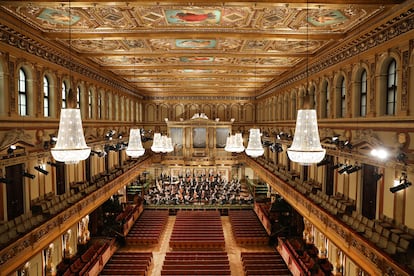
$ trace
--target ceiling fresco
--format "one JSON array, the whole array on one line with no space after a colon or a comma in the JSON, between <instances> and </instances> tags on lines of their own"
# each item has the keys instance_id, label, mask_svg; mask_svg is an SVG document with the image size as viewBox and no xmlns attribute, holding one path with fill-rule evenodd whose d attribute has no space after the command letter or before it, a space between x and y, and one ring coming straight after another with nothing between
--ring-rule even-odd
<instances>
[{"instance_id":1,"label":"ceiling fresco","mask_svg":"<svg viewBox=\"0 0 414 276\"><path fill-rule=\"evenodd\" d=\"M227 94L251 97L256 96L272 82L296 68L305 64L309 59L332 47L340 40L346 39L350 34L374 18L387 12L393 5L386 5L387 1L379 1L366 4L370 1L350 1L354 4L340 4L344 1L335 0L309 4L305 1L279 2L275 1L243 2L230 1L226 2L206 1L206 3L173 1L165 2L115 2L101 0L96 2L79 1L65 2L43 1L2 1L0 7L21 20L25 21L41 33L44 39L69 47L71 52L94 63L132 85L141 96L158 96L182 94L189 95L222 95Z\"/></svg>"}]
</instances>

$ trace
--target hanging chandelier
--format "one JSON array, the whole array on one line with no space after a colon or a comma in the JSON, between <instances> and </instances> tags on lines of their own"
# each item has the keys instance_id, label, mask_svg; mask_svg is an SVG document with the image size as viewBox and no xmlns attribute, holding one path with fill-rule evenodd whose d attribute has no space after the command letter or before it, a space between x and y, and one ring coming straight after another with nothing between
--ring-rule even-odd
<instances>
[{"instance_id":1,"label":"hanging chandelier","mask_svg":"<svg viewBox=\"0 0 414 276\"><path fill-rule=\"evenodd\" d=\"M235 153L239 153L243 152L245 148L243 144L243 138L241 133L236 133L236 134L228 136L226 140L225 151Z\"/></svg>"},{"instance_id":2,"label":"hanging chandelier","mask_svg":"<svg viewBox=\"0 0 414 276\"><path fill-rule=\"evenodd\" d=\"M287 153L291 161L296 162L302 165L309 165L319 163L325 157L326 150L321 147L317 122L317 115L315 109L300 109L297 113L296 127L292 144L290 148L288 148ZM310 102L308 90L309 76L309 43L307 43L306 72L306 78L305 101L304 106L309 106L309 102ZM307 42L309 41L309 24L306 25ZM306 18L310 18L308 16L309 8L307 2Z\"/></svg>"},{"instance_id":3,"label":"hanging chandelier","mask_svg":"<svg viewBox=\"0 0 414 276\"><path fill-rule=\"evenodd\" d=\"M165 135L161 135L160 133L154 133L153 143L151 147L151 150L157 153L168 153L173 151L174 149L171 138Z\"/></svg>"},{"instance_id":4,"label":"hanging chandelier","mask_svg":"<svg viewBox=\"0 0 414 276\"><path fill-rule=\"evenodd\" d=\"M88 158L92 149L86 145L82 125L81 114L80 109L76 108L77 97L75 92L70 88L66 100L67 104L66 108L61 110L59 126L58 135L55 147L51 149L51 154L56 161L63 162L66 164L75 164L82 160L84 160ZM69 66L72 67L71 42L71 29L72 19L70 1L69 4Z\"/></svg>"},{"instance_id":5,"label":"hanging chandelier","mask_svg":"<svg viewBox=\"0 0 414 276\"><path fill-rule=\"evenodd\" d=\"M290 148L288 148L287 153L291 161L299 163L302 165L308 165L320 162L325 156L326 150L321 147L318 130L316 110L312 109L301 109L303 110L298 110L295 131L292 144Z\"/></svg>"},{"instance_id":6,"label":"hanging chandelier","mask_svg":"<svg viewBox=\"0 0 414 276\"><path fill-rule=\"evenodd\" d=\"M255 158L260 156L264 154L264 149L261 140L261 136L260 129L256 129L252 128L254 129L250 129L249 140L248 145L245 151L247 155L248 155Z\"/></svg>"},{"instance_id":7,"label":"hanging chandelier","mask_svg":"<svg viewBox=\"0 0 414 276\"><path fill-rule=\"evenodd\" d=\"M82 160L86 159L90 156L91 148L86 145L83 130L80 109L75 108L76 106L76 96L70 88L69 90L67 100L68 108L61 110L59 127L57 139L55 147L51 149L51 154L56 161L63 162L66 164L75 164Z\"/></svg>"},{"instance_id":8,"label":"hanging chandelier","mask_svg":"<svg viewBox=\"0 0 414 276\"><path fill-rule=\"evenodd\" d=\"M128 146L126 150L126 154L131 157L133 158L137 158L141 156L145 153L145 150L142 145L140 129L134 128L130 130L130 132Z\"/></svg>"}]
</instances>

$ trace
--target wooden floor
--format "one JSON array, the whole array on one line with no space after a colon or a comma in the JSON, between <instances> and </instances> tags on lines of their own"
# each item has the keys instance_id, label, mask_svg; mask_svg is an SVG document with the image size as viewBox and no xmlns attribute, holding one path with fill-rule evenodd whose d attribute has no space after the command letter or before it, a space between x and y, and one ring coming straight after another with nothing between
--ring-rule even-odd
<instances>
[{"instance_id":1,"label":"wooden floor","mask_svg":"<svg viewBox=\"0 0 414 276\"><path fill-rule=\"evenodd\" d=\"M244 275L243 266L241 260L241 252L274 252L273 248L265 245L261 246L238 246L232 234L230 220L228 216L221 216L225 241L225 250L228 254L232 276L237 276ZM176 217L174 216L169 216L167 224L161 237L161 241L159 244L152 246L134 246L132 245L121 248L119 251L149 252L153 252L153 260L149 270L149 276L156 276L161 275L161 271L166 253L171 251L169 247L169 242L173 229Z\"/></svg>"}]
</instances>

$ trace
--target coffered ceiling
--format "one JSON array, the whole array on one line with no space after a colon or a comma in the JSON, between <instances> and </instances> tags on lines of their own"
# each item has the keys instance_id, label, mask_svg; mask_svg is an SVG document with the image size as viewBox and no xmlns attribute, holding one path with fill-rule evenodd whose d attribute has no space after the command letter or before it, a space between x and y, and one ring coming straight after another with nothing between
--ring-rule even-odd
<instances>
[{"instance_id":1,"label":"coffered ceiling","mask_svg":"<svg viewBox=\"0 0 414 276\"><path fill-rule=\"evenodd\" d=\"M342 41L386 15L393 6L404 1L390 0L354 0L349 1L331 0L309 1L304 0L280 1L197 1L187 2L171 0L167 2L141 1L117 2L101 0L61 2L35 1L2 1L0 6L3 10L34 28L44 40L68 47L73 54L92 63L124 80L136 89L136 93L148 97L183 95L192 96L230 96L253 97L259 95L270 85L297 68L303 67L309 60L329 50Z\"/></svg>"}]
</instances>

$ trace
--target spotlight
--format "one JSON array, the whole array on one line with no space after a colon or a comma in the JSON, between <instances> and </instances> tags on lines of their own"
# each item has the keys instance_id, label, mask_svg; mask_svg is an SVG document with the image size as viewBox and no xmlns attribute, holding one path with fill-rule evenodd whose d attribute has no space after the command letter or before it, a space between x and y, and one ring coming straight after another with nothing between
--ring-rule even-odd
<instances>
[{"instance_id":1,"label":"spotlight","mask_svg":"<svg viewBox=\"0 0 414 276\"><path fill-rule=\"evenodd\" d=\"M318 163L317 162L317 167L326 165L330 163L330 160L325 158L326 159L324 159Z\"/></svg>"},{"instance_id":2,"label":"spotlight","mask_svg":"<svg viewBox=\"0 0 414 276\"><path fill-rule=\"evenodd\" d=\"M115 135L116 131L114 130L110 130L105 134L105 138L108 140L112 140L114 135Z\"/></svg>"},{"instance_id":3,"label":"spotlight","mask_svg":"<svg viewBox=\"0 0 414 276\"><path fill-rule=\"evenodd\" d=\"M12 155L16 149L17 148L16 145L12 145L8 148L7 153L8 155Z\"/></svg>"},{"instance_id":4,"label":"spotlight","mask_svg":"<svg viewBox=\"0 0 414 276\"><path fill-rule=\"evenodd\" d=\"M375 173L374 172L373 176L375 180L376 181L380 180L383 176L383 174Z\"/></svg>"},{"instance_id":5,"label":"spotlight","mask_svg":"<svg viewBox=\"0 0 414 276\"><path fill-rule=\"evenodd\" d=\"M397 185L394 186L390 188L390 190L393 194L394 193L407 188L413 184L407 180L407 175L404 173L402 173L402 175L399 180L396 180Z\"/></svg>"},{"instance_id":6,"label":"spotlight","mask_svg":"<svg viewBox=\"0 0 414 276\"><path fill-rule=\"evenodd\" d=\"M49 172L41 167L42 166L36 166L33 168L41 173L46 174L44 175L48 175Z\"/></svg>"},{"instance_id":7,"label":"spotlight","mask_svg":"<svg viewBox=\"0 0 414 276\"><path fill-rule=\"evenodd\" d=\"M352 165L344 165L339 171L338 169L338 173L341 174L347 173L348 170L352 168Z\"/></svg>"},{"instance_id":8,"label":"spotlight","mask_svg":"<svg viewBox=\"0 0 414 276\"><path fill-rule=\"evenodd\" d=\"M390 190L393 194L394 193L407 188L412 185L411 182L405 181L403 183L396 186L391 187Z\"/></svg>"},{"instance_id":9,"label":"spotlight","mask_svg":"<svg viewBox=\"0 0 414 276\"><path fill-rule=\"evenodd\" d=\"M0 183L11 184L12 182L12 180L7 178L0 177Z\"/></svg>"},{"instance_id":10,"label":"spotlight","mask_svg":"<svg viewBox=\"0 0 414 276\"><path fill-rule=\"evenodd\" d=\"M357 165L354 166L346 171L347 174L350 174L355 172L361 169L362 169L362 167Z\"/></svg>"},{"instance_id":11,"label":"spotlight","mask_svg":"<svg viewBox=\"0 0 414 276\"><path fill-rule=\"evenodd\" d=\"M336 164L332 167L334 170L339 168L344 165L340 163L338 163Z\"/></svg>"},{"instance_id":12,"label":"spotlight","mask_svg":"<svg viewBox=\"0 0 414 276\"><path fill-rule=\"evenodd\" d=\"M405 153L401 152L396 156L396 159L400 162L401 162L405 165L407 165L406 158L407 160L407 155Z\"/></svg>"},{"instance_id":13,"label":"spotlight","mask_svg":"<svg viewBox=\"0 0 414 276\"><path fill-rule=\"evenodd\" d=\"M375 157L377 157L381 159L386 159L388 157L388 153L385 149L379 148L381 149L374 149L371 151L371 155Z\"/></svg>"},{"instance_id":14,"label":"spotlight","mask_svg":"<svg viewBox=\"0 0 414 276\"><path fill-rule=\"evenodd\" d=\"M27 172L23 172L23 176L28 178L33 179L35 178L35 175L31 174Z\"/></svg>"},{"instance_id":15,"label":"spotlight","mask_svg":"<svg viewBox=\"0 0 414 276\"><path fill-rule=\"evenodd\" d=\"M107 154L106 153L105 151L96 151L92 150L91 153L91 155L97 155L99 157L103 157Z\"/></svg>"},{"instance_id":16,"label":"spotlight","mask_svg":"<svg viewBox=\"0 0 414 276\"><path fill-rule=\"evenodd\" d=\"M54 167L57 167L57 163L54 163L49 161L46 163Z\"/></svg>"}]
</instances>

